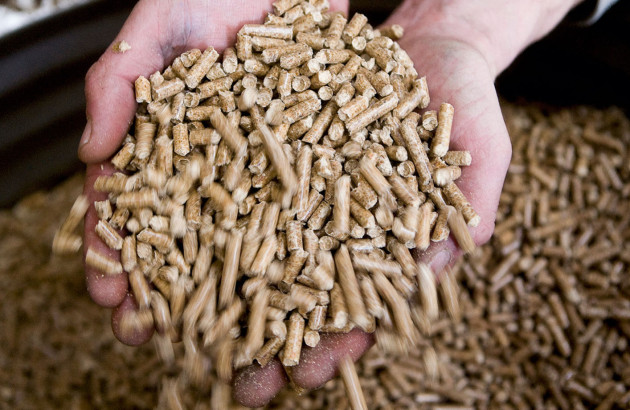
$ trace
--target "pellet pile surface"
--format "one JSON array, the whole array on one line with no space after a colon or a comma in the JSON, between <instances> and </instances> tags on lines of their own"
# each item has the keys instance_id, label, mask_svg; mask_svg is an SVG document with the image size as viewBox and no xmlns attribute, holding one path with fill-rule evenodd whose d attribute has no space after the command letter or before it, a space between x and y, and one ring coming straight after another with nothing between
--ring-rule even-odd
<instances>
[{"instance_id":1,"label":"pellet pile surface","mask_svg":"<svg viewBox=\"0 0 630 410\"><path fill-rule=\"evenodd\" d=\"M514 146L514 156L500 204L495 238L452 271L459 283L461 320L455 321L444 313L432 326L432 333L411 356L386 355L373 348L357 365L369 408L594 408L626 408L630 400L630 356L626 350L630 331L628 266L630 262L628 198L630 123L618 109L597 110L589 108L550 110L506 104L502 105ZM108 324L108 312L92 303L86 293L80 256L51 256L51 239L81 189L82 178L77 175L51 191L32 194L10 210L0 211L0 284L3 290L0 336L0 408L153 408L173 371L160 362L151 345L134 348L124 346L114 339ZM269 408L344 408L346 402L342 381L335 379L319 390L302 396L286 391L274 400ZM207 407L226 408L229 392L221 383L215 394L202 403ZM431 346L437 355L438 380L428 380L426 366L431 364ZM196 402L189 398L186 403L192 408Z\"/></svg>"}]
</instances>

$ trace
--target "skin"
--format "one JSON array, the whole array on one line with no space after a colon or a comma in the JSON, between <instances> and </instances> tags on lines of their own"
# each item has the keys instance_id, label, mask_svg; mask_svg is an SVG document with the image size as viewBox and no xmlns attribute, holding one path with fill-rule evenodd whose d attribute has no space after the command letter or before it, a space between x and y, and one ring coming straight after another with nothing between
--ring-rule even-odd
<instances>
[{"instance_id":1,"label":"skin","mask_svg":"<svg viewBox=\"0 0 630 410\"><path fill-rule=\"evenodd\" d=\"M418 72L427 77L431 98L430 109L438 109L441 102L449 102L456 108L450 149L471 151L473 165L464 168L458 185L481 217L480 226L470 229L476 244L485 243L492 234L500 193L511 155L511 147L494 86L494 79L522 49L551 30L574 4L576 0L521 0L515 1L487 0L482 3L463 0L442 1L407 0L390 18L386 24L401 24L405 29L405 36L399 42L414 61ZM87 125L79 147L79 158L87 164L85 192L91 200L103 200L106 196L91 189L97 175L111 174L114 170L106 161L116 152L136 112L133 84L138 75L148 76L166 66L178 55L191 48L203 49L211 45L220 52L232 42L242 24L260 22L271 9L271 1L142 0L137 4L115 41L125 40L132 47L125 54L116 54L109 48L88 72L86 79ZM356 360L374 344L373 337L355 329L347 335L324 335L316 348L305 348L301 363L292 370L292 380L296 385L309 389L319 387L335 375L337 362L347 352ZM104 307L113 308L112 319L114 333L124 344L137 345L150 340L152 329L130 335L122 334L117 324L124 311L137 308L128 292L128 274L106 277L86 267L87 289L94 301ZM289 381L280 363L275 361L263 369L253 364L235 376L234 395L243 405L254 407L264 405ZM440 272L461 254L455 242L450 240L433 245L417 258L430 264L435 272ZM107 249L93 233L97 218L91 206L85 220L85 248L93 246L113 257L119 257L119 253ZM347 11L348 3L344 0L331 0L331 9Z\"/></svg>"}]
</instances>

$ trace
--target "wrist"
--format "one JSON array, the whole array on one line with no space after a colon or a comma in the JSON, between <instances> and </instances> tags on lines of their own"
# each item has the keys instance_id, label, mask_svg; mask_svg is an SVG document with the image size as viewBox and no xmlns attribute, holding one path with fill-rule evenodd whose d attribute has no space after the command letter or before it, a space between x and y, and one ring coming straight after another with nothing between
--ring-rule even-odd
<instances>
[{"instance_id":1,"label":"wrist","mask_svg":"<svg viewBox=\"0 0 630 410\"><path fill-rule=\"evenodd\" d=\"M445 1L407 0L391 16L386 24L400 24L406 29L406 36L417 38L439 38L457 41L472 47L484 57L494 77L504 70L522 50L545 35L554 28L570 10L583 0L518 0L514 1L490 0L484 2L461 0Z\"/></svg>"}]
</instances>

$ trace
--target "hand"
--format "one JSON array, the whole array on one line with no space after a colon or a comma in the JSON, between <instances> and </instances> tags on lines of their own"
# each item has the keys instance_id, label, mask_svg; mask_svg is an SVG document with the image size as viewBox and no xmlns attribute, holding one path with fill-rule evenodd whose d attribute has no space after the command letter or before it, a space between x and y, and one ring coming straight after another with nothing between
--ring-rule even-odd
<instances>
[{"instance_id":1,"label":"hand","mask_svg":"<svg viewBox=\"0 0 630 410\"><path fill-rule=\"evenodd\" d=\"M387 24L403 24L407 30L400 43L414 61L419 75L426 75L431 99L430 109L438 109L441 102L450 102L455 108L451 142L451 150L470 150L473 160L472 165L463 169L462 175L457 183L482 219L479 226L470 229L476 244L486 243L492 233L500 194L511 156L511 144L502 116L494 85L495 74L487 61L479 51L462 41L446 37L421 35L416 36L406 23L405 13L397 13ZM322 336L320 344L315 348L303 348L300 364L292 370L292 380L297 386L308 389L317 388L335 376L338 363L345 353L349 353L355 361L374 344L373 336L356 329L346 335L329 334ZM238 375L235 384L235 396L248 406L260 406L266 402L248 399L254 394L254 386L262 386L266 396L270 398L286 383L281 365L277 361L262 370L254 364ZM462 253L450 237L447 241L432 245L428 250L417 257L433 267L434 272L439 273Z\"/></svg>"},{"instance_id":2,"label":"hand","mask_svg":"<svg viewBox=\"0 0 630 410\"><path fill-rule=\"evenodd\" d=\"M431 99L430 109L438 109L441 102L450 102L455 109L450 148L454 150L469 150L472 157L472 165L464 168L457 184L481 217L480 225L471 229L472 237L477 245L487 242L493 231L500 194L511 156L511 144L503 119L494 84L495 78L515 57L521 50L550 31L579 0L552 0L545 2L489 0L481 3L462 0L437 1L419 0L406 0L385 24L401 24L405 29L405 35L399 42L413 60L418 73L426 76ZM323 334L320 343L316 348L303 348L300 364L292 370L292 381L299 387L310 389L317 388L334 376L340 359L349 352L355 361L374 343L373 336L356 329L346 335ZM265 404L287 382L281 366L277 360L264 369L252 365L238 375L234 385L236 398L243 404L254 407ZM431 246L417 258L429 264L437 275L460 255L461 251L453 239L448 240Z\"/></svg>"},{"instance_id":3,"label":"hand","mask_svg":"<svg viewBox=\"0 0 630 410\"><path fill-rule=\"evenodd\" d=\"M144 0L137 3L113 44L124 39L132 48L124 53L113 53L111 46L90 69L86 77L87 124L79 146L79 158L87 164L87 174L84 190L90 201L106 199L106 194L95 192L92 188L94 180L100 175L112 174L114 170L108 160L117 150L133 119L137 107L134 94L134 80L141 75L147 77L155 71L162 71L176 56L191 48L205 49L210 45L221 51L234 42L238 30L243 24L262 21L267 12L271 11L272 0L245 2L192 0L175 2L164 0L154 1ZM101 306L114 308L112 324L115 335L124 343L135 345L143 343L151 337L152 330L133 335L122 335L118 326L118 319L124 310L135 306L134 298L128 291L128 273L114 276L106 276L86 266L86 279L88 291L93 300ZM112 257L120 259L120 253L107 248L93 232L97 219L94 208L90 207L85 220L85 249L93 247Z\"/></svg>"},{"instance_id":4,"label":"hand","mask_svg":"<svg viewBox=\"0 0 630 410\"><path fill-rule=\"evenodd\" d=\"M121 54L114 53L110 47L90 69L86 78L87 117L88 121L79 146L79 158L88 165L84 191L91 202L106 199L107 195L93 191L93 183L98 176L112 174L115 170L107 160L117 151L133 119L137 107L134 95L134 80L141 75L147 77L155 71L162 71L176 56L192 48L204 49L211 45L220 52L235 41L236 33L243 24L262 22L266 14L271 11L272 0L257 1L203 0L174 1L160 0L142 0L136 5L113 44L124 39L132 48ZM114 276L106 276L86 266L86 281L89 294L96 303L104 307L113 308L112 329L117 338L126 344L137 345L144 343L151 338L154 329L147 329L132 335L122 333L119 326L120 319L126 311L137 308L134 297L130 292L127 273ZM244 381L239 384L240 391L250 392L247 397L236 395L242 402L267 402L286 382L286 376L276 362L257 374L263 376L275 370L279 370L264 381L274 388L272 396L266 395L264 389L258 389ZM85 219L84 249L91 247L114 258L120 259L120 253L107 248L93 231L98 220L94 208L90 207ZM331 9L348 11L348 0L331 0ZM332 368L328 378L332 377Z\"/></svg>"}]
</instances>

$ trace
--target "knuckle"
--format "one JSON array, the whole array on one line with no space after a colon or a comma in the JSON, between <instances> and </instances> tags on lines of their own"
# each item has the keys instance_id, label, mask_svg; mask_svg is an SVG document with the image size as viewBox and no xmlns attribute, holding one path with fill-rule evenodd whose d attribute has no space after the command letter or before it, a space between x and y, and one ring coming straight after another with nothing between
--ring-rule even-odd
<instances>
[{"instance_id":1,"label":"knuckle","mask_svg":"<svg viewBox=\"0 0 630 410\"><path fill-rule=\"evenodd\" d=\"M85 81L86 93L89 97L89 93L94 92L100 83L102 82L105 71L103 65L103 61L99 60L90 67L87 72L85 77Z\"/></svg>"}]
</instances>

